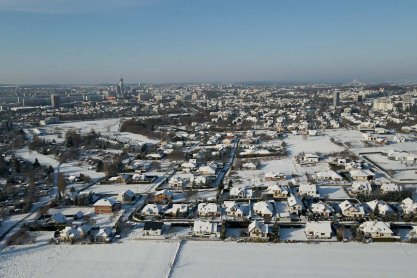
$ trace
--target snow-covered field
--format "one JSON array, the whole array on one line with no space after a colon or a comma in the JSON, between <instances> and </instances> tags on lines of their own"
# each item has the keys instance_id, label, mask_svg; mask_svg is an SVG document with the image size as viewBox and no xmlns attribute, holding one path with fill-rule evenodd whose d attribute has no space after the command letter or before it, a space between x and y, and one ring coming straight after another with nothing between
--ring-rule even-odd
<instances>
[{"instance_id":1,"label":"snow-covered field","mask_svg":"<svg viewBox=\"0 0 417 278\"><path fill-rule=\"evenodd\" d=\"M417 169L417 166L407 166L406 163L401 163L401 161L397 161L388 159L388 157L381 154L366 154L366 157L378 164L378 165L386 170L400 170Z\"/></svg>"},{"instance_id":2,"label":"snow-covered field","mask_svg":"<svg viewBox=\"0 0 417 278\"><path fill-rule=\"evenodd\" d=\"M274 277L278 276L303 277L414 277L417 270L417 248L412 244L389 243L373 243L368 245L356 243L284 244L259 244L228 242L210 242L188 241L184 245L179 254L177 262L172 273L174 277ZM174 259L178 246L178 242L150 241L141 241L129 240L119 244L101 245L27 245L3 250L0 254L0 277L152 277L166 277Z\"/></svg>"},{"instance_id":3,"label":"snow-covered field","mask_svg":"<svg viewBox=\"0 0 417 278\"><path fill-rule=\"evenodd\" d=\"M417 269L417 248L409 244L371 244L367 245L352 243L286 244L250 244L215 242L187 242L183 248L173 272L173 277L304 277L401 277L415 277Z\"/></svg>"},{"instance_id":4,"label":"snow-covered field","mask_svg":"<svg viewBox=\"0 0 417 278\"><path fill-rule=\"evenodd\" d=\"M120 244L74 245L46 245L42 246L32 245L21 246L13 249L6 249L0 253L0 277L59 277L63 278L68 277L88 277L92 278L115 277L166 277L178 247L178 243L174 243L142 241L129 241Z\"/></svg>"},{"instance_id":5,"label":"snow-covered field","mask_svg":"<svg viewBox=\"0 0 417 278\"><path fill-rule=\"evenodd\" d=\"M141 193L146 193L151 191L156 185L155 183L152 183L148 184L96 184L86 190L86 192L90 192L91 191L97 194L116 195L123 192L127 190L131 190L132 192L140 194Z\"/></svg>"},{"instance_id":6,"label":"snow-covered field","mask_svg":"<svg viewBox=\"0 0 417 278\"><path fill-rule=\"evenodd\" d=\"M89 121L82 121L65 123L49 125L43 128L49 133L57 133L42 136L40 137L49 140L55 139L58 143L63 140L57 137L58 133L64 133L69 130L74 130L79 133L84 134L89 132L94 129L95 132L99 133L100 131L101 135L115 138L121 141L138 141L146 143L154 144L158 142L157 140L153 140L139 134L135 134L127 132L118 132L121 118L112 118L108 119Z\"/></svg>"},{"instance_id":7,"label":"snow-covered field","mask_svg":"<svg viewBox=\"0 0 417 278\"><path fill-rule=\"evenodd\" d=\"M55 167L59 166L59 162L54 158L50 156L44 155L34 151L29 151L28 147L16 151L16 156L20 157L28 161L34 162L37 157L40 164ZM93 179L97 179L103 177L104 173L97 172L92 170L88 170L88 166L86 165L77 166L70 162L69 163L65 163L60 167L60 172L66 175L72 175L77 176L81 173L89 176Z\"/></svg>"},{"instance_id":8,"label":"snow-covered field","mask_svg":"<svg viewBox=\"0 0 417 278\"><path fill-rule=\"evenodd\" d=\"M288 135L288 137L284 140L287 144L287 148L290 154L294 156L302 152L308 153L312 153L319 152L324 154L328 154L334 152L338 152L343 151L343 148L335 144L330 141L330 137L326 136L310 136L305 140L302 135Z\"/></svg>"},{"instance_id":9,"label":"snow-covered field","mask_svg":"<svg viewBox=\"0 0 417 278\"><path fill-rule=\"evenodd\" d=\"M364 142L362 141L363 137L362 133L360 131L356 130L339 129L336 129L332 130L326 130L325 133L329 136L333 138L337 141L349 144L353 147L358 148L360 148L364 146Z\"/></svg>"}]
</instances>

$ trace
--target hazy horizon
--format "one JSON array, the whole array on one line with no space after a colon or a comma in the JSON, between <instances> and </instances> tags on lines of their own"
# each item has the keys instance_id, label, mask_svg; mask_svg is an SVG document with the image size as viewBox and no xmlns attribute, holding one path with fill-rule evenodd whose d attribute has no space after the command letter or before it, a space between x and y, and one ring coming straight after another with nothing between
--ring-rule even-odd
<instances>
[{"instance_id":1,"label":"hazy horizon","mask_svg":"<svg viewBox=\"0 0 417 278\"><path fill-rule=\"evenodd\" d=\"M139 0L76 0L60 2L51 0L0 0L0 84L32 85L43 84L83 84L88 85L117 82L118 78L123 77L127 83L234 83L257 82L298 83L347 83L355 79L367 83L417 83L417 19L415 15L417 1L406 0L398 2L369 0L336 1L324 0L243 1Z\"/></svg>"}]
</instances>

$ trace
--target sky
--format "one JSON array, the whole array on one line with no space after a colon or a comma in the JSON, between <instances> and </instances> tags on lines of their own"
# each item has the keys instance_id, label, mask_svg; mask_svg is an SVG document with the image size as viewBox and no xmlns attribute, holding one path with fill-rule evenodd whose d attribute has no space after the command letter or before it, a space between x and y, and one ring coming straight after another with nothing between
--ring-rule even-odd
<instances>
[{"instance_id":1,"label":"sky","mask_svg":"<svg viewBox=\"0 0 417 278\"><path fill-rule=\"evenodd\" d=\"M128 83L235 82L266 81L289 82L347 82L355 79L365 82L417 82L417 0L195 0L0 0L0 84L94 84L116 82L121 76Z\"/></svg>"}]
</instances>

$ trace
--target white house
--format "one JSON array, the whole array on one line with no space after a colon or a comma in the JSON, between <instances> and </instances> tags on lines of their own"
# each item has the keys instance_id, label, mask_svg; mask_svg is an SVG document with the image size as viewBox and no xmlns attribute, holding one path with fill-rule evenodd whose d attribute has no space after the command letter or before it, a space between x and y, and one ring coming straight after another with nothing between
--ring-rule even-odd
<instances>
[{"instance_id":1,"label":"white house","mask_svg":"<svg viewBox=\"0 0 417 278\"><path fill-rule=\"evenodd\" d=\"M102 227L95 235L95 240L99 242L109 242L113 234L113 229L110 227Z\"/></svg>"},{"instance_id":2,"label":"white house","mask_svg":"<svg viewBox=\"0 0 417 278\"><path fill-rule=\"evenodd\" d=\"M308 221L305 226L305 230L304 230L307 237L307 238L312 239L330 239L332 234L332 230L331 226L330 221L326 221L312 222Z\"/></svg>"},{"instance_id":3,"label":"white house","mask_svg":"<svg viewBox=\"0 0 417 278\"><path fill-rule=\"evenodd\" d=\"M378 207L378 211L380 215L384 216L394 213L394 210L391 208L389 204L384 201L380 200L373 200L366 203L366 204L370 210L370 211L374 212L376 208L377 207Z\"/></svg>"},{"instance_id":4,"label":"white house","mask_svg":"<svg viewBox=\"0 0 417 278\"><path fill-rule=\"evenodd\" d=\"M308 153L306 154L304 154L301 158L302 162L309 163L318 163L319 161L319 156L314 154Z\"/></svg>"},{"instance_id":5,"label":"white house","mask_svg":"<svg viewBox=\"0 0 417 278\"><path fill-rule=\"evenodd\" d=\"M315 176L316 180L323 181L342 181L343 179L343 177L336 172L331 170L327 171L325 171L316 173Z\"/></svg>"},{"instance_id":6,"label":"white house","mask_svg":"<svg viewBox=\"0 0 417 278\"><path fill-rule=\"evenodd\" d=\"M244 163L242 166L243 169L254 170L258 169L257 168L257 164L256 166L253 162L247 162L249 163Z\"/></svg>"},{"instance_id":7,"label":"white house","mask_svg":"<svg viewBox=\"0 0 417 278\"><path fill-rule=\"evenodd\" d=\"M317 187L315 184L309 183L303 183L299 185L299 187L298 194L301 196L318 197L319 197L319 195L317 191Z\"/></svg>"},{"instance_id":8,"label":"white house","mask_svg":"<svg viewBox=\"0 0 417 278\"><path fill-rule=\"evenodd\" d=\"M248 228L248 232L250 237L253 238L267 239L270 232L269 230L269 226L264 223L257 220L255 220L251 222Z\"/></svg>"},{"instance_id":9,"label":"white house","mask_svg":"<svg viewBox=\"0 0 417 278\"><path fill-rule=\"evenodd\" d=\"M252 188L250 187L232 187L230 190L230 195L231 197L240 198L245 198L249 199L252 198L253 192Z\"/></svg>"},{"instance_id":10,"label":"white house","mask_svg":"<svg viewBox=\"0 0 417 278\"><path fill-rule=\"evenodd\" d=\"M270 202L260 201L258 202L253 204L253 209L255 213L263 217L272 217L273 213L273 208Z\"/></svg>"},{"instance_id":11,"label":"white house","mask_svg":"<svg viewBox=\"0 0 417 278\"><path fill-rule=\"evenodd\" d=\"M199 216L208 217L216 216L220 216L220 206L215 203L201 203L199 204L198 205L198 210L197 208L198 214Z\"/></svg>"},{"instance_id":12,"label":"white house","mask_svg":"<svg viewBox=\"0 0 417 278\"><path fill-rule=\"evenodd\" d=\"M335 213L334 212L334 209L329 205L324 203L321 201L317 202L319 203L315 203L311 204L310 209L311 212L315 214L319 215L325 218L329 218L331 214Z\"/></svg>"},{"instance_id":13,"label":"white house","mask_svg":"<svg viewBox=\"0 0 417 278\"><path fill-rule=\"evenodd\" d=\"M242 218L248 215L246 210L241 204L234 201L224 201L225 211L226 215L230 217L238 218Z\"/></svg>"},{"instance_id":14,"label":"white house","mask_svg":"<svg viewBox=\"0 0 417 278\"><path fill-rule=\"evenodd\" d=\"M193 236L211 236L218 237L220 236L220 232L218 230L218 223L213 222L204 220L195 220L194 223L193 230L192 232Z\"/></svg>"},{"instance_id":15,"label":"white house","mask_svg":"<svg viewBox=\"0 0 417 278\"><path fill-rule=\"evenodd\" d=\"M216 173L217 165L213 164L209 164L204 166L199 167L198 172L203 175L212 176L214 176Z\"/></svg>"},{"instance_id":16,"label":"white house","mask_svg":"<svg viewBox=\"0 0 417 278\"><path fill-rule=\"evenodd\" d=\"M392 183L383 183L380 188L383 193L392 192L398 192L402 190L402 189L399 185Z\"/></svg>"},{"instance_id":17,"label":"white house","mask_svg":"<svg viewBox=\"0 0 417 278\"><path fill-rule=\"evenodd\" d=\"M417 213L417 203L415 202L410 198L403 199L400 205L402 209L402 211L406 214Z\"/></svg>"},{"instance_id":18,"label":"white house","mask_svg":"<svg viewBox=\"0 0 417 278\"><path fill-rule=\"evenodd\" d=\"M189 208L188 204L179 204L175 203L177 204L172 204L172 207L165 210L164 214L167 216L175 217L178 216L186 216L186 215L188 212L188 208Z\"/></svg>"},{"instance_id":19,"label":"white house","mask_svg":"<svg viewBox=\"0 0 417 278\"><path fill-rule=\"evenodd\" d=\"M338 205L340 209L343 216L355 218L361 218L365 216L365 214L363 206L356 204L351 203L349 200L345 200Z\"/></svg>"},{"instance_id":20,"label":"white house","mask_svg":"<svg viewBox=\"0 0 417 278\"><path fill-rule=\"evenodd\" d=\"M190 181L186 178L184 178L177 175L173 175L175 176L171 177L168 183L170 188L179 190L184 189L187 184Z\"/></svg>"},{"instance_id":21,"label":"white house","mask_svg":"<svg viewBox=\"0 0 417 278\"><path fill-rule=\"evenodd\" d=\"M285 180L285 175L283 173L277 172L269 172L265 174L264 177L266 181L272 181Z\"/></svg>"},{"instance_id":22,"label":"white house","mask_svg":"<svg viewBox=\"0 0 417 278\"><path fill-rule=\"evenodd\" d=\"M372 238L394 238L395 236L393 232L390 228L385 222L377 221L366 221L359 226L359 230L364 233L365 236L368 236Z\"/></svg>"},{"instance_id":23,"label":"white house","mask_svg":"<svg viewBox=\"0 0 417 278\"><path fill-rule=\"evenodd\" d=\"M375 175L374 173L368 170L354 170L350 171L350 176L351 176L353 180L358 181L363 181L370 180L374 179Z\"/></svg>"},{"instance_id":24,"label":"white house","mask_svg":"<svg viewBox=\"0 0 417 278\"><path fill-rule=\"evenodd\" d=\"M141 214L145 216L158 216L163 210L161 205L155 204L148 204L142 209Z\"/></svg>"},{"instance_id":25,"label":"white house","mask_svg":"<svg viewBox=\"0 0 417 278\"><path fill-rule=\"evenodd\" d=\"M371 184L367 181L354 181L351 186L350 189L351 193L356 194L362 193L363 194L369 194L372 192L372 188Z\"/></svg>"},{"instance_id":26,"label":"white house","mask_svg":"<svg viewBox=\"0 0 417 278\"><path fill-rule=\"evenodd\" d=\"M277 184L273 184L275 185L268 186L267 190L264 193L264 195L272 196L274 198L285 198L289 196L289 189L285 187L281 186Z\"/></svg>"},{"instance_id":27,"label":"white house","mask_svg":"<svg viewBox=\"0 0 417 278\"><path fill-rule=\"evenodd\" d=\"M304 206L299 198L293 195L291 195L291 196L287 198L287 203L288 209L290 213L298 214L301 213L302 210Z\"/></svg>"}]
</instances>

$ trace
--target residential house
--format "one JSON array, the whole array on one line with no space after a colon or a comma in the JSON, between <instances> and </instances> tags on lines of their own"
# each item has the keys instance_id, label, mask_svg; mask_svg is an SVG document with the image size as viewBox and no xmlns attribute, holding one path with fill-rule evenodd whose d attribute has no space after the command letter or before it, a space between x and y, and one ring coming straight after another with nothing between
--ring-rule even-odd
<instances>
[{"instance_id":1,"label":"residential house","mask_svg":"<svg viewBox=\"0 0 417 278\"><path fill-rule=\"evenodd\" d=\"M53 214L46 222L49 223L59 225L67 224L67 219L63 214L58 212L58 213Z\"/></svg>"},{"instance_id":2,"label":"residential house","mask_svg":"<svg viewBox=\"0 0 417 278\"><path fill-rule=\"evenodd\" d=\"M181 164L181 168L186 172L188 172L192 170L195 170L197 167L196 163L195 163L188 161L189 162L185 162Z\"/></svg>"},{"instance_id":3,"label":"residential house","mask_svg":"<svg viewBox=\"0 0 417 278\"><path fill-rule=\"evenodd\" d=\"M330 221L326 221L310 222L310 221L306 223L305 228L305 233L308 239L330 239L332 234L332 230Z\"/></svg>"},{"instance_id":4,"label":"residential house","mask_svg":"<svg viewBox=\"0 0 417 278\"><path fill-rule=\"evenodd\" d=\"M171 189L180 190L184 189L187 184L190 181L186 178L184 178L177 175L174 175L174 176L170 178L169 183L168 181L169 186Z\"/></svg>"},{"instance_id":5,"label":"residential house","mask_svg":"<svg viewBox=\"0 0 417 278\"><path fill-rule=\"evenodd\" d=\"M255 213L259 215L259 216L272 218L273 212L273 208L271 203L270 202L260 201L258 202L253 204L253 209Z\"/></svg>"},{"instance_id":6,"label":"residential house","mask_svg":"<svg viewBox=\"0 0 417 278\"><path fill-rule=\"evenodd\" d=\"M353 170L349 172L351 177L354 181L362 181L373 180L375 176L376 175L372 172L368 170Z\"/></svg>"},{"instance_id":7,"label":"residential house","mask_svg":"<svg viewBox=\"0 0 417 278\"><path fill-rule=\"evenodd\" d=\"M109 178L108 181L112 183L122 183L124 184L129 180L130 176L129 174L120 174L116 176L114 176Z\"/></svg>"},{"instance_id":8,"label":"residential house","mask_svg":"<svg viewBox=\"0 0 417 278\"><path fill-rule=\"evenodd\" d=\"M367 206L370 211L373 212L375 211L376 207L378 207L378 211L379 215L384 216L395 213L394 211L388 203L384 201L380 200L373 200L366 203Z\"/></svg>"},{"instance_id":9,"label":"residential house","mask_svg":"<svg viewBox=\"0 0 417 278\"><path fill-rule=\"evenodd\" d=\"M267 190L264 193L264 195L270 196L274 198L287 198L289 195L289 189L286 187L281 186L277 184L269 186L268 186Z\"/></svg>"},{"instance_id":10,"label":"residential house","mask_svg":"<svg viewBox=\"0 0 417 278\"><path fill-rule=\"evenodd\" d=\"M154 202L168 202L172 200L173 196L173 192L169 190L165 189L158 191L154 194L153 198Z\"/></svg>"},{"instance_id":11,"label":"residential house","mask_svg":"<svg viewBox=\"0 0 417 278\"><path fill-rule=\"evenodd\" d=\"M113 235L113 229L110 227L103 227L102 229L101 227L95 236L95 241L100 242L110 242Z\"/></svg>"},{"instance_id":12,"label":"residential house","mask_svg":"<svg viewBox=\"0 0 417 278\"><path fill-rule=\"evenodd\" d=\"M250 238L267 239L270 232L269 226L266 224L257 220L255 220L251 222L248 227L248 231Z\"/></svg>"},{"instance_id":13,"label":"residential house","mask_svg":"<svg viewBox=\"0 0 417 278\"><path fill-rule=\"evenodd\" d=\"M210 236L219 237L220 233L218 227L218 223L209 221L207 220L195 220L192 232L193 236Z\"/></svg>"},{"instance_id":14,"label":"residential house","mask_svg":"<svg viewBox=\"0 0 417 278\"><path fill-rule=\"evenodd\" d=\"M208 177L206 176L193 176L190 181L193 187L194 186L200 186L198 187L204 186L208 184Z\"/></svg>"},{"instance_id":15,"label":"residential house","mask_svg":"<svg viewBox=\"0 0 417 278\"><path fill-rule=\"evenodd\" d=\"M350 188L350 192L354 195L359 194L370 194L372 191L372 187L370 183L366 180L364 181L354 181L351 186Z\"/></svg>"},{"instance_id":16,"label":"residential house","mask_svg":"<svg viewBox=\"0 0 417 278\"><path fill-rule=\"evenodd\" d=\"M252 162L247 162L249 163L244 163L242 166L243 169L251 170L255 170L257 169L257 165Z\"/></svg>"},{"instance_id":17,"label":"residential house","mask_svg":"<svg viewBox=\"0 0 417 278\"><path fill-rule=\"evenodd\" d=\"M303 183L299 185L298 194L301 196L306 196L316 198L314 197L319 197L319 196L316 185L311 183Z\"/></svg>"},{"instance_id":18,"label":"residential house","mask_svg":"<svg viewBox=\"0 0 417 278\"><path fill-rule=\"evenodd\" d=\"M217 169L217 165L213 163L207 165L199 167L198 172L202 175L211 176L215 176L216 174Z\"/></svg>"},{"instance_id":19,"label":"residential house","mask_svg":"<svg viewBox=\"0 0 417 278\"><path fill-rule=\"evenodd\" d=\"M359 230L364 233L365 237L370 237L374 239L383 238L395 238L395 235L388 225L387 223L379 221L366 221L359 226Z\"/></svg>"},{"instance_id":20,"label":"residential house","mask_svg":"<svg viewBox=\"0 0 417 278\"><path fill-rule=\"evenodd\" d=\"M157 216L161 214L163 210L163 208L161 205L155 204L148 204L142 209L141 214L144 216Z\"/></svg>"},{"instance_id":21,"label":"residential house","mask_svg":"<svg viewBox=\"0 0 417 278\"><path fill-rule=\"evenodd\" d=\"M317 202L319 203L315 203L311 204L310 209L311 212L318 215L322 216L324 218L328 219L334 212L334 211L333 207L328 204L326 204L321 201Z\"/></svg>"},{"instance_id":22,"label":"residential house","mask_svg":"<svg viewBox=\"0 0 417 278\"><path fill-rule=\"evenodd\" d=\"M246 187L232 187L230 190L230 196L236 198L248 199L252 198L253 192L252 188L250 187L244 186Z\"/></svg>"},{"instance_id":23,"label":"residential house","mask_svg":"<svg viewBox=\"0 0 417 278\"><path fill-rule=\"evenodd\" d=\"M160 236L162 233L162 231L164 224L163 222L151 221L145 221L144 224L143 231L143 235L146 236Z\"/></svg>"},{"instance_id":24,"label":"residential house","mask_svg":"<svg viewBox=\"0 0 417 278\"><path fill-rule=\"evenodd\" d=\"M186 217L188 212L189 207L188 204L173 204L172 207L166 209L164 214L167 216L174 217Z\"/></svg>"},{"instance_id":25,"label":"residential house","mask_svg":"<svg viewBox=\"0 0 417 278\"><path fill-rule=\"evenodd\" d=\"M335 171L329 170L330 171L325 171L316 173L315 175L315 179L321 181L342 181L343 179L343 177Z\"/></svg>"},{"instance_id":26,"label":"residential house","mask_svg":"<svg viewBox=\"0 0 417 278\"><path fill-rule=\"evenodd\" d=\"M265 174L264 177L266 181L274 181L285 180L285 175L283 173L277 172L269 172Z\"/></svg>"},{"instance_id":27,"label":"residential house","mask_svg":"<svg viewBox=\"0 0 417 278\"><path fill-rule=\"evenodd\" d=\"M402 190L402 189L399 185L392 183L383 183L380 188L382 192L383 193L394 192L398 192Z\"/></svg>"},{"instance_id":28,"label":"residential house","mask_svg":"<svg viewBox=\"0 0 417 278\"><path fill-rule=\"evenodd\" d=\"M356 204L351 203L349 200L345 200L338 205L340 209L343 216L353 218L363 218L365 215L364 209L362 205Z\"/></svg>"},{"instance_id":29,"label":"residential house","mask_svg":"<svg viewBox=\"0 0 417 278\"><path fill-rule=\"evenodd\" d=\"M305 163L318 163L320 158L319 156L314 154L308 153L306 154L305 154L301 157L301 161Z\"/></svg>"},{"instance_id":30,"label":"residential house","mask_svg":"<svg viewBox=\"0 0 417 278\"><path fill-rule=\"evenodd\" d=\"M226 216L227 216L235 218L242 218L246 216L247 216L246 210L245 209L241 204L234 201L224 201L225 210Z\"/></svg>"},{"instance_id":31,"label":"residential house","mask_svg":"<svg viewBox=\"0 0 417 278\"><path fill-rule=\"evenodd\" d=\"M287 202L288 210L291 214L300 214L304 207L301 201L297 196L291 195L291 196L287 198Z\"/></svg>"},{"instance_id":32,"label":"residential house","mask_svg":"<svg viewBox=\"0 0 417 278\"><path fill-rule=\"evenodd\" d=\"M124 202L131 202L135 200L135 193L128 189L129 190L127 190L123 192L119 193L116 200L121 203Z\"/></svg>"},{"instance_id":33,"label":"residential house","mask_svg":"<svg viewBox=\"0 0 417 278\"><path fill-rule=\"evenodd\" d=\"M114 212L114 211L120 207L120 203L119 203L115 200L112 198L103 198L94 203L95 213L98 214L105 214Z\"/></svg>"},{"instance_id":34,"label":"residential house","mask_svg":"<svg viewBox=\"0 0 417 278\"><path fill-rule=\"evenodd\" d=\"M198 210L197 208L198 214L199 216L204 217L215 217L220 216L220 206L215 203L201 203L199 204L198 205Z\"/></svg>"}]
</instances>

